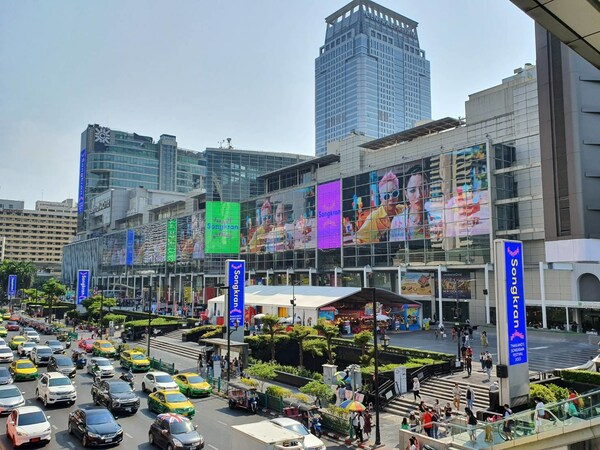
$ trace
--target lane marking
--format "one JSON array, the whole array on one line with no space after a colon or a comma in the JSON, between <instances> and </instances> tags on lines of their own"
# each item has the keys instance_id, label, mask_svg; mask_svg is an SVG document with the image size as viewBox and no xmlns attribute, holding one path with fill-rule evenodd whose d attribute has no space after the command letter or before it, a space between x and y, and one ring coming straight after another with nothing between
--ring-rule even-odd
<instances>
[{"instance_id":1,"label":"lane marking","mask_svg":"<svg viewBox=\"0 0 600 450\"><path fill-rule=\"evenodd\" d=\"M56 425L52 424L52 426L56 431L58 428Z\"/></svg>"},{"instance_id":2,"label":"lane marking","mask_svg":"<svg viewBox=\"0 0 600 450\"><path fill-rule=\"evenodd\" d=\"M125 437L126 436L131 439L133 439L133 436L128 433L125 433Z\"/></svg>"},{"instance_id":3,"label":"lane marking","mask_svg":"<svg viewBox=\"0 0 600 450\"><path fill-rule=\"evenodd\" d=\"M219 420L218 423L219 423L225 426L229 426L228 424L224 422Z\"/></svg>"},{"instance_id":4,"label":"lane marking","mask_svg":"<svg viewBox=\"0 0 600 450\"><path fill-rule=\"evenodd\" d=\"M550 347L548 346L542 346L538 347L531 347L530 350L548 349Z\"/></svg>"},{"instance_id":5,"label":"lane marking","mask_svg":"<svg viewBox=\"0 0 600 450\"><path fill-rule=\"evenodd\" d=\"M67 445L72 448L75 448L75 444L73 442L69 441L67 441Z\"/></svg>"},{"instance_id":6,"label":"lane marking","mask_svg":"<svg viewBox=\"0 0 600 450\"><path fill-rule=\"evenodd\" d=\"M207 446L214 450L218 450L218 448L210 444L206 444L209 445Z\"/></svg>"}]
</instances>

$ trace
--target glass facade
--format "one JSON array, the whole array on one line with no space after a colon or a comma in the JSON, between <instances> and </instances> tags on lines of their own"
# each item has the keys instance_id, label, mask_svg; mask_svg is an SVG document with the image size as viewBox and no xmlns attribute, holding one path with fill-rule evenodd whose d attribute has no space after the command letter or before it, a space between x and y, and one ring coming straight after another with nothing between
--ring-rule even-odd
<instances>
[{"instance_id":1,"label":"glass facade","mask_svg":"<svg viewBox=\"0 0 600 450\"><path fill-rule=\"evenodd\" d=\"M326 19L327 25L325 43L321 48L315 62L315 100L316 156L326 155L326 143L339 140L352 132L363 133L371 137L382 137L413 127L418 120L431 119L430 64L418 42L417 23L370 1L365 1L351 9L347 6Z\"/></svg>"}]
</instances>

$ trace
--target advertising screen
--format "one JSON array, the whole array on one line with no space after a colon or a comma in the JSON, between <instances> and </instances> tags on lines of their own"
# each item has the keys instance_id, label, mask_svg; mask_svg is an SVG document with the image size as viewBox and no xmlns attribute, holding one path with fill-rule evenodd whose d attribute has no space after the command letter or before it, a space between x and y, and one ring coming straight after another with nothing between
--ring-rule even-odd
<instances>
[{"instance_id":1,"label":"advertising screen","mask_svg":"<svg viewBox=\"0 0 600 450\"><path fill-rule=\"evenodd\" d=\"M442 298L463 299L471 299L471 284L470 273L454 272L446 272L442 274Z\"/></svg>"},{"instance_id":2,"label":"advertising screen","mask_svg":"<svg viewBox=\"0 0 600 450\"><path fill-rule=\"evenodd\" d=\"M506 318L508 330L508 345L509 365L516 365L528 362L526 332L526 312L524 291L522 242L514 241L503 241L505 261L504 268L505 272L506 308L507 314Z\"/></svg>"},{"instance_id":3,"label":"advertising screen","mask_svg":"<svg viewBox=\"0 0 600 450\"><path fill-rule=\"evenodd\" d=\"M317 248L322 249L339 248L341 245L341 203L340 199L341 191L341 182L337 180L329 183L322 184L317 187Z\"/></svg>"},{"instance_id":4,"label":"advertising screen","mask_svg":"<svg viewBox=\"0 0 600 450\"><path fill-rule=\"evenodd\" d=\"M142 264L161 263L165 262L166 250L166 222L158 222L142 226L136 230L136 238L134 247L135 255L135 264Z\"/></svg>"},{"instance_id":5,"label":"advertising screen","mask_svg":"<svg viewBox=\"0 0 600 450\"><path fill-rule=\"evenodd\" d=\"M175 262L177 255L177 219L174 219L167 221L167 235L166 258L166 262Z\"/></svg>"},{"instance_id":6,"label":"advertising screen","mask_svg":"<svg viewBox=\"0 0 600 450\"><path fill-rule=\"evenodd\" d=\"M125 230L102 236L102 266L125 266L127 261L127 232Z\"/></svg>"},{"instance_id":7,"label":"advertising screen","mask_svg":"<svg viewBox=\"0 0 600 450\"><path fill-rule=\"evenodd\" d=\"M187 262L191 260L195 260L204 258L204 236L205 228L204 211L178 219L177 224L177 262Z\"/></svg>"},{"instance_id":8,"label":"advertising screen","mask_svg":"<svg viewBox=\"0 0 600 450\"><path fill-rule=\"evenodd\" d=\"M241 208L241 253L269 253L300 249L314 249L316 245L315 194L315 187L310 187L273 195L253 201L242 203Z\"/></svg>"},{"instance_id":9,"label":"advertising screen","mask_svg":"<svg viewBox=\"0 0 600 450\"><path fill-rule=\"evenodd\" d=\"M240 204L231 202L206 202L206 226L205 241L206 245L205 252L208 254L238 254L240 238Z\"/></svg>"},{"instance_id":10,"label":"advertising screen","mask_svg":"<svg viewBox=\"0 0 600 450\"><path fill-rule=\"evenodd\" d=\"M78 213L81 214L84 212L85 198L86 173L86 168L87 154L85 148L81 150L80 157L80 170L79 177L78 200Z\"/></svg>"}]
</instances>

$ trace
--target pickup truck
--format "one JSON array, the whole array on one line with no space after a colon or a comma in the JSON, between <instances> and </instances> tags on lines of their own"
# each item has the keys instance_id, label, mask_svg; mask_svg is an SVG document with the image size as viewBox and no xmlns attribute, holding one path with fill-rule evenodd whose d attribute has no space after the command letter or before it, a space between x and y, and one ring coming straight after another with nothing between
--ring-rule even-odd
<instances>
[{"instance_id":1,"label":"pickup truck","mask_svg":"<svg viewBox=\"0 0 600 450\"><path fill-rule=\"evenodd\" d=\"M233 426L231 428L231 444L230 448L234 449L255 450L303 450L303 446L304 436L276 425L268 421Z\"/></svg>"}]
</instances>

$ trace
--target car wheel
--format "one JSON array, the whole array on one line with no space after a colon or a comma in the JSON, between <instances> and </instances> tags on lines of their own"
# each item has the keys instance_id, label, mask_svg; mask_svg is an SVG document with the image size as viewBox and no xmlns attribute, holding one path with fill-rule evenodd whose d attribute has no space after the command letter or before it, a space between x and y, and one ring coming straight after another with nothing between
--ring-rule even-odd
<instances>
[{"instance_id":1,"label":"car wheel","mask_svg":"<svg viewBox=\"0 0 600 450\"><path fill-rule=\"evenodd\" d=\"M72 423L69 422L68 427L68 432L71 436L73 433L73 428Z\"/></svg>"},{"instance_id":2,"label":"car wheel","mask_svg":"<svg viewBox=\"0 0 600 450\"><path fill-rule=\"evenodd\" d=\"M156 387L152 389L154 390L152 391L153 393L157 392L157 388Z\"/></svg>"},{"instance_id":3,"label":"car wheel","mask_svg":"<svg viewBox=\"0 0 600 450\"><path fill-rule=\"evenodd\" d=\"M89 441L87 435L84 435L82 439L82 443L83 447L87 448L89 445Z\"/></svg>"},{"instance_id":4,"label":"car wheel","mask_svg":"<svg viewBox=\"0 0 600 450\"><path fill-rule=\"evenodd\" d=\"M145 383L142 383L142 392L146 392L146 390Z\"/></svg>"},{"instance_id":5,"label":"car wheel","mask_svg":"<svg viewBox=\"0 0 600 450\"><path fill-rule=\"evenodd\" d=\"M154 445L154 437L152 432L151 431L148 435L148 441L150 445Z\"/></svg>"},{"instance_id":6,"label":"car wheel","mask_svg":"<svg viewBox=\"0 0 600 450\"><path fill-rule=\"evenodd\" d=\"M169 444L167 447L167 450L174 450L173 445Z\"/></svg>"},{"instance_id":7,"label":"car wheel","mask_svg":"<svg viewBox=\"0 0 600 450\"><path fill-rule=\"evenodd\" d=\"M48 407L48 396L46 395L45 394L43 402L45 407Z\"/></svg>"}]
</instances>

